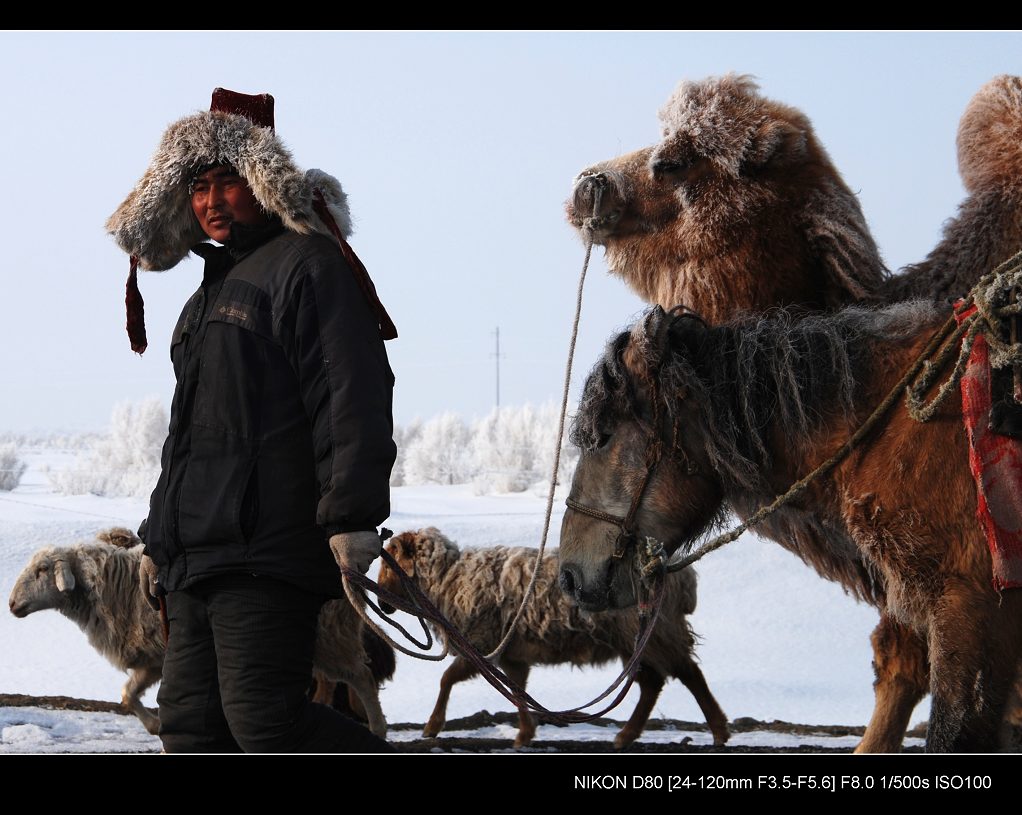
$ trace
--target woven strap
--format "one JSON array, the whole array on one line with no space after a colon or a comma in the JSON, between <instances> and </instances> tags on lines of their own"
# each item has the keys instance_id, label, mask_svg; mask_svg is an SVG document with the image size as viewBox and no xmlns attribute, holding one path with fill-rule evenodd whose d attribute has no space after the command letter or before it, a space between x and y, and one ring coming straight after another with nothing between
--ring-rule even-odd
<instances>
[{"instance_id":1,"label":"woven strap","mask_svg":"<svg viewBox=\"0 0 1022 815\"><path fill-rule=\"evenodd\" d=\"M365 267L344 238L336 222L330 213L321 191L317 188L313 190L313 204L314 210L331 232L337 241L342 253L351 269L359 286L376 316L382 340L390 340L398 337L397 329L379 298L374 285Z\"/></svg>"}]
</instances>

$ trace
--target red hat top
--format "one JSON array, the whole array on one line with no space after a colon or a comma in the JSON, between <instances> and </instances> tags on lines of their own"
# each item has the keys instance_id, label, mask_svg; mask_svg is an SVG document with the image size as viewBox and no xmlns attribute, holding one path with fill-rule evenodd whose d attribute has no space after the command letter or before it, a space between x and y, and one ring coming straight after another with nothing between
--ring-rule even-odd
<instances>
[{"instance_id":1,"label":"red hat top","mask_svg":"<svg viewBox=\"0 0 1022 815\"><path fill-rule=\"evenodd\" d=\"M218 87L213 91L210 108L210 112L221 112L240 115L245 117L258 126L274 129L274 97L269 94L248 95Z\"/></svg>"}]
</instances>

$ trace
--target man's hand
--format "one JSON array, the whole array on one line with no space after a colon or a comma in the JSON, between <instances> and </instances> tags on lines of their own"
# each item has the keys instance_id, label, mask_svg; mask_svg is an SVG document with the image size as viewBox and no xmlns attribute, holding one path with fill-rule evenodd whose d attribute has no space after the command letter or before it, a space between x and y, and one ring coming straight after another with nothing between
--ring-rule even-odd
<instances>
[{"instance_id":1,"label":"man's hand","mask_svg":"<svg viewBox=\"0 0 1022 815\"><path fill-rule=\"evenodd\" d=\"M158 570L153 560L147 555L143 555L140 563L139 572L139 586L147 602L153 609L158 611L160 607L158 596L158 585L157 580Z\"/></svg>"},{"instance_id":2,"label":"man's hand","mask_svg":"<svg viewBox=\"0 0 1022 815\"><path fill-rule=\"evenodd\" d=\"M330 547L339 566L357 570L364 574L368 569L371 563L380 553L382 549L382 542L379 535L374 530L336 534L330 537L329 542Z\"/></svg>"}]
</instances>

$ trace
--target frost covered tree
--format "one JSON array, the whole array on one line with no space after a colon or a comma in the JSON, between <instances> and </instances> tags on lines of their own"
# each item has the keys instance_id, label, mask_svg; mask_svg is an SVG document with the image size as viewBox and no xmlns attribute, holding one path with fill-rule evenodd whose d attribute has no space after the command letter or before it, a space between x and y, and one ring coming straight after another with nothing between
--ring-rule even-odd
<instances>
[{"instance_id":1,"label":"frost covered tree","mask_svg":"<svg viewBox=\"0 0 1022 815\"><path fill-rule=\"evenodd\" d=\"M0 446L0 491L11 491L17 487L27 466L19 457L18 448L13 442Z\"/></svg>"},{"instance_id":2,"label":"frost covered tree","mask_svg":"<svg viewBox=\"0 0 1022 815\"><path fill-rule=\"evenodd\" d=\"M473 481L477 493L525 491L537 478L536 414L530 404L525 406L496 408L487 416L474 425L472 438L471 453L476 475Z\"/></svg>"},{"instance_id":3,"label":"frost covered tree","mask_svg":"<svg viewBox=\"0 0 1022 815\"><path fill-rule=\"evenodd\" d=\"M405 427L395 425L393 437L397 448L397 456L391 474L390 483L391 487L402 486L407 483L405 472L405 463L408 447L415 443L421 433L422 427L421 421L417 418Z\"/></svg>"},{"instance_id":4,"label":"frost covered tree","mask_svg":"<svg viewBox=\"0 0 1022 815\"><path fill-rule=\"evenodd\" d=\"M520 492L534 487L539 494L546 494L553 465L559 414L559 408L550 404L535 408L528 405L496 409L474 427L472 451L476 472L474 482L477 493L504 492ZM561 456L558 468L557 483L562 484L570 481L578 455L577 449L564 438L561 443Z\"/></svg>"},{"instance_id":5,"label":"frost covered tree","mask_svg":"<svg viewBox=\"0 0 1022 815\"><path fill-rule=\"evenodd\" d=\"M542 485L542 494L546 495L549 487L549 480L552 472L556 448L555 443L560 412L559 406L548 403L536 411L533 427L533 437L536 450L535 468L538 475L537 481ZM556 480L559 488L563 488L571 482L580 453L579 449L569 441L568 427L570 427L571 413L569 412L560 445L560 455Z\"/></svg>"},{"instance_id":6,"label":"frost covered tree","mask_svg":"<svg viewBox=\"0 0 1022 815\"><path fill-rule=\"evenodd\" d=\"M449 411L424 423L415 439L405 445L403 477L406 484L422 484L429 483L450 484L463 483L470 480L473 474L468 449L471 433L460 416Z\"/></svg>"},{"instance_id":7,"label":"frost covered tree","mask_svg":"<svg viewBox=\"0 0 1022 815\"><path fill-rule=\"evenodd\" d=\"M91 451L80 454L70 468L49 474L50 481L58 491L69 494L89 493L98 495L147 497L153 489L159 476L161 449L167 434L168 421L166 412L157 397L136 404L122 403L114 406L109 433L96 442Z\"/></svg>"},{"instance_id":8,"label":"frost covered tree","mask_svg":"<svg viewBox=\"0 0 1022 815\"><path fill-rule=\"evenodd\" d=\"M447 484L472 482L478 494L516 492L532 489L542 496L546 494L553 464L559 409L551 404L537 408L527 405L497 408L470 427L456 414L446 413L423 424L417 421L405 428L395 428L398 456L391 479L392 486L413 485L432 483ZM578 457L578 450L563 438L557 479L559 485L569 483Z\"/></svg>"}]
</instances>

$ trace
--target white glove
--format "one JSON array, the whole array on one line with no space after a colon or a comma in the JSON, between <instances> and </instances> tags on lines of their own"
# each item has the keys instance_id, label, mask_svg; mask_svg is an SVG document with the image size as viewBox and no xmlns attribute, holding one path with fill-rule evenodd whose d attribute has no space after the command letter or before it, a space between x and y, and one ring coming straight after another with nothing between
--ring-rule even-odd
<instances>
[{"instance_id":1,"label":"white glove","mask_svg":"<svg viewBox=\"0 0 1022 815\"><path fill-rule=\"evenodd\" d=\"M156 565L152 559L147 555L143 555L139 567L139 585L144 597L149 605L157 611L160 606L157 592L158 590L158 581L157 583L158 570Z\"/></svg>"},{"instance_id":2,"label":"white glove","mask_svg":"<svg viewBox=\"0 0 1022 815\"><path fill-rule=\"evenodd\" d=\"M354 569L364 574L374 559L379 556L382 549L382 542L379 535L375 530L335 534L329 538L330 547L339 566Z\"/></svg>"}]
</instances>

